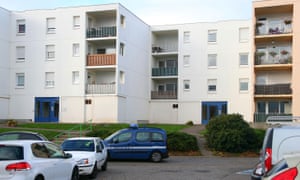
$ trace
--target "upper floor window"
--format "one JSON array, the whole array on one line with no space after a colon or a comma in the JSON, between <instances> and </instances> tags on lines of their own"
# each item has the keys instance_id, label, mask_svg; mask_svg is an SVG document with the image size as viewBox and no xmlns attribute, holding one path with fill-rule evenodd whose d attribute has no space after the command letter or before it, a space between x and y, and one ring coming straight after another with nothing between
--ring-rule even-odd
<instances>
[{"instance_id":1,"label":"upper floor window","mask_svg":"<svg viewBox=\"0 0 300 180\"><path fill-rule=\"evenodd\" d=\"M184 67L188 67L190 64L190 56L188 55L184 55L183 59L183 63Z\"/></svg>"},{"instance_id":2,"label":"upper floor window","mask_svg":"<svg viewBox=\"0 0 300 180\"><path fill-rule=\"evenodd\" d=\"M18 19L20 20L16 20L16 30L17 34L24 34L26 32L26 28L25 19Z\"/></svg>"},{"instance_id":3,"label":"upper floor window","mask_svg":"<svg viewBox=\"0 0 300 180\"><path fill-rule=\"evenodd\" d=\"M125 52L125 44L124 43L120 43L120 47L119 54L122 56L124 56Z\"/></svg>"},{"instance_id":4,"label":"upper floor window","mask_svg":"<svg viewBox=\"0 0 300 180\"><path fill-rule=\"evenodd\" d=\"M217 65L217 54L208 54L208 67L216 67Z\"/></svg>"},{"instance_id":5,"label":"upper floor window","mask_svg":"<svg viewBox=\"0 0 300 180\"><path fill-rule=\"evenodd\" d=\"M25 46L20 46L16 47L16 61L19 62L25 61Z\"/></svg>"},{"instance_id":6,"label":"upper floor window","mask_svg":"<svg viewBox=\"0 0 300 180\"><path fill-rule=\"evenodd\" d=\"M120 23L123 28L124 28L126 24L125 20L125 16L123 15L121 15L120 18Z\"/></svg>"},{"instance_id":7,"label":"upper floor window","mask_svg":"<svg viewBox=\"0 0 300 180\"><path fill-rule=\"evenodd\" d=\"M240 53L239 56L239 62L241 66L244 66L248 65L248 53Z\"/></svg>"},{"instance_id":8,"label":"upper floor window","mask_svg":"<svg viewBox=\"0 0 300 180\"><path fill-rule=\"evenodd\" d=\"M72 83L75 84L79 84L79 71L73 71L72 74Z\"/></svg>"},{"instance_id":9,"label":"upper floor window","mask_svg":"<svg viewBox=\"0 0 300 180\"><path fill-rule=\"evenodd\" d=\"M184 34L184 43L189 43L190 41L190 32L189 31L185 31Z\"/></svg>"},{"instance_id":10,"label":"upper floor window","mask_svg":"<svg viewBox=\"0 0 300 180\"><path fill-rule=\"evenodd\" d=\"M73 16L73 28L75 29L80 28L80 16Z\"/></svg>"},{"instance_id":11,"label":"upper floor window","mask_svg":"<svg viewBox=\"0 0 300 180\"><path fill-rule=\"evenodd\" d=\"M54 60L55 56L55 45L46 45L46 59L49 60Z\"/></svg>"},{"instance_id":12,"label":"upper floor window","mask_svg":"<svg viewBox=\"0 0 300 180\"><path fill-rule=\"evenodd\" d=\"M54 18L47 18L47 33L55 33L56 31L56 19Z\"/></svg>"},{"instance_id":13,"label":"upper floor window","mask_svg":"<svg viewBox=\"0 0 300 180\"><path fill-rule=\"evenodd\" d=\"M249 38L249 28L240 28L239 31L239 42L248 42Z\"/></svg>"},{"instance_id":14,"label":"upper floor window","mask_svg":"<svg viewBox=\"0 0 300 180\"><path fill-rule=\"evenodd\" d=\"M241 92L245 92L249 90L248 89L249 79L240 79L239 82L239 89Z\"/></svg>"},{"instance_id":15,"label":"upper floor window","mask_svg":"<svg viewBox=\"0 0 300 180\"><path fill-rule=\"evenodd\" d=\"M211 93L215 93L217 90L217 79L208 79L208 92Z\"/></svg>"},{"instance_id":16,"label":"upper floor window","mask_svg":"<svg viewBox=\"0 0 300 180\"><path fill-rule=\"evenodd\" d=\"M183 82L184 86L184 90L190 90L190 80L184 80Z\"/></svg>"},{"instance_id":17,"label":"upper floor window","mask_svg":"<svg viewBox=\"0 0 300 180\"><path fill-rule=\"evenodd\" d=\"M217 30L208 30L208 42L211 43L217 42Z\"/></svg>"},{"instance_id":18,"label":"upper floor window","mask_svg":"<svg viewBox=\"0 0 300 180\"><path fill-rule=\"evenodd\" d=\"M45 87L54 87L55 83L55 78L54 80L55 76L55 73L53 72L46 72L45 75Z\"/></svg>"},{"instance_id":19,"label":"upper floor window","mask_svg":"<svg viewBox=\"0 0 300 180\"><path fill-rule=\"evenodd\" d=\"M125 72L124 71L120 71L119 78L120 84L125 84Z\"/></svg>"},{"instance_id":20,"label":"upper floor window","mask_svg":"<svg viewBox=\"0 0 300 180\"><path fill-rule=\"evenodd\" d=\"M23 73L16 73L16 87L19 88L23 88L25 85L25 74Z\"/></svg>"},{"instance_id":21,"label":"upper floor window","mask_svg":"<svg viewBox=\"0 0 300 180\"><path fill-rule=\"evenodd\" d=\"M79 46L80 48L79 43L74 43L73 46L73 55L74 57L79 56Z\"/></svg>"}]
</instances>

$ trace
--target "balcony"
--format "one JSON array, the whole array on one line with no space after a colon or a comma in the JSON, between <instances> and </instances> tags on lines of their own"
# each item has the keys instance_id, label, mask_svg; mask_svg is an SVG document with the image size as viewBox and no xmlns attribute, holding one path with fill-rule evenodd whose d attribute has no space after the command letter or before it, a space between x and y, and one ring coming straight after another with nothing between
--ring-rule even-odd
<instances>
[{"instance_id":1,"label":"balcony","mask_svg":"<svg viewBox=\"0 0 300 180\"><path fill-rule=\"evenodd\" d=\"M89 28L87 30L87 38L96 38L111 37L115 37L116 35L116 26L113 26L109 27L105 27Z\"/></svg>"},{"instance_id":2,"label":"balcony","mask_svg":"<svg viewBox=\"0 0 300 180\"><path fill-rule=\"evenodd\" d=\"M177 91L151 91L151 99L177 99Z\"/></svg>"},{"instance_id":3,"label":"balcony","mask_svg":"<svg viewBox=\"0 0 300 180\"><path fill-rule=\"evenodd\" d=\"M288 34L292 33L292 21L287 19L286 20L274 21L267 21L259 22L261 21L256 22L256 34L257 36L268 35L275 35L284 34Z\"/></svg>"},{"instance_id":4,"label":"balcony","mask_svg":"<svg viewBox=\"0 0 300 180\"><path fill-rule=\"evenodd\" d=\"M275 84L271 85L255 85L255 95L285 95L289 94L288 95L292 94L291 84Z\"/></svg>"},{"instance_id":5,"label":"balcony","mask_svg":"<svg viewBox=\"0 0 300 180\"><path fill-rule=\"evenodd\" d=\"M178 45L176 44L155 44L157 45L153 45L152 48L152 53L155 54L161 54L165 53L163 54L170 53L177 53L178 49Z\"/></svg>"},{"instance_id":6,"label":"balcony","mask_svg":"<svg viewBox=\"0 0 300 180\"><path fill-rule=\"evenodd\" d=\"M178 68L176 67L170 67L168 68L152 68L152 76L177 76L178 74Z\"/></svg>"},{"instance_id":7,"label":"balcony","mask_svg":"<svg viewBox=\"0 0 300 180\"><path fill-rule=\"evenodd\" d=\"M254 122L257 123L262 122L266 122L266 119L270 116L292 116L292 114L278 113L271 113L265 114L267 113L261 113L257 112L255 113L254 114Z\"/></svg>"},{"instance_id":8,"label":"balcony","mask_svg":"<svg viewBox=\"0 0 300 180\"><path fill-rule=\"evenodd\" d=\"M109 84L104 83L102 84L87 84L86 90L86 94L115 94L115 85L116 87L115 83L111 83Z\"/></svg>"},{"instance_id":9,"label":"balcony","mask_svg":"<svg viewBox=\"0 0 300 180\"><path fill-rule=\"evenodd\" d=\"M87 56L87 66L101 66L116 65L116 54L92 54Z\"/></svg>"},{"instance_id":10,"label":"balcony","mask_svg":"<svg viewBox=\"0 0 300 180\"><path fill-rule=\"evenodd\" d=\"M291 64L292 62L292 55L290 51L288 50L283 49L279 51L278 49L281 47L277 47L274 51L269 49L270 50L263 49L265 50L260 50L256 51L255 56L255 65L260 65L277 64Z\"/></svg>"}]
</instances>

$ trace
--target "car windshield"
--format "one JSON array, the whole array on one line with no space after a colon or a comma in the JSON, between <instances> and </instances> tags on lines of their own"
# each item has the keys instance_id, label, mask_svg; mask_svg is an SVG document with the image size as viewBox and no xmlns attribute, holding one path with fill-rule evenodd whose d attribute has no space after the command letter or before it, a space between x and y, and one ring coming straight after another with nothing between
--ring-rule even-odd
<instances>
[{"instance_id":1,"label":"car windshield","mask_svg":"<svg viewBox=\"0 0 300 180\"><path fill-rule=\"evenodd\" d=\"M95 151L95 147L94 142L93 140L67 140L65 141L64 141L62 145L62 149L65 151L88 151L92 152Z\"/></svg>"},{"instance_id":2,"label":"car windshield","mask_svg":"<svg viewBox=\"0 0 300 180\"><path fill-rule=\"evenodd\" d=\"M281 160L273 166L273 167L266 175L266 177L270 176L284 169L288 168L288 165L285 159L283 159Z\"/></svg>"},{"instance_id":3,"label":"car windshield","mask_svg":"<svg viewBox=\"0 0 300 180\"><path fill-rule=\"evenodd\" d=\"M0 161L15 160L23 160L24 158L23 152L23 148L22 146L8 145L1 145L0 143Z\"/></svg>"}]
</instances>

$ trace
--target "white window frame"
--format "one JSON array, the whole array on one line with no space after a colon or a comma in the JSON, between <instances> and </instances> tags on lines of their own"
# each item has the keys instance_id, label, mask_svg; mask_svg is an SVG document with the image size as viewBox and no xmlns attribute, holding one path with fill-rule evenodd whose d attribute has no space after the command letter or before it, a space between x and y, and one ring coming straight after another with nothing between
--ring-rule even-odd
<instances>
[{"instance_id":1,"label":"white window frame","mask_svg":"<svg viewBox=\"0 0 300 180\"><path fill-rule=\"evenodd\" d=\"M208 43L216 43L217 41L217 30L208 30Z\"/></svg>"},{"instance_id":2,"label":"white window frame","mask_svg":"<svg viewBox=\"0 0 300 180\"><path fill-rule=\"evenodd\" d=\"M79 29L80 27L80 16L73 16L73 28L75 29Z\"/></svg>"},{"instance_id":3,"label":"white window frame","mask_svg":"<svg viewBox=\"0 0 300 180\"><path fill-rule=\"evenodd\" d=\"M26 32L26 20L24 19L17 19L16 22L16 34L19 35L24 35ZM23 29L25 30L22 30Z\"/></svg>"},{"instance_id":4,"label":"white window frame","mask_svg":"<svg viewBox=\"0 0 300 180\"><path fill-rule=\"evenodd\" d=\"M120 23L121 27L125 28L126 26L126 17L124 15L120 15Z\"/></svg>"},{"instance_id":5,"label":"white window frame","mask_svg":"<svg viewBox=\"0 0 300 180\"><path fill-rule=\"evenodd\" d=\"M243 28L239 28L239 42L244 43L244 42L248 42L249 40L249 28L247 27L241 27Z\"/></svg>"},{"instance_id":6,"label":"white window frame","mask_svg":"<svg viewBox=\"0 0 300 180\"><path fill-rule=\"evenodd\" d=\"M207 88L208 93L216 93L217 91L217 79L208 79L207 82L207 87L208 89ZM215 87L212 89L210 88Z\"/></svg>"},{"instance_id":7,"label":"white window frame","mask_svg":"<svg viewBox=\"0 0 300 180\"><path fill-rule=\"evenodd\" d=\"M185 67L189 67L190 65L190 55L184 55L183 58L183 66Z\"/></svg>"},{"instance_id":8,"label":"white window frame","mask_svg":"<svg viewBox=\"0 0 300 180\"><path fill-rule=\"evenodd\" d=\"M46 46L46 60L55 60L55 45L51 44L47 45Z\"/></svg>"},{"instance_id":9,"label":"white window frame","mask_svg":"<svg viewBox=\"0 0 300 180\"><path fill-rule=\"evenodd\" d=\"M249 79L247 78L240 78L239 81L239 91L242 92L248 92L249 90Z\"/></svg>"},{"instance_id":10,"label":"white window frame","mask_svg":"<svg viewBox=\"0 0 300 180\"><path fill-rule=\"evenodd\" d=\"M190 31L185 31L184 33L184 37L183 40L184 38L184 43L190 43L190 33L191 35Z\"/></svg>"},{"instance_id":11,"label":"white window frame","mask_svg":"<svg viewBox=\"0 0 300 180\"><path fill-rule=\"evenodd\" d=\"M183 87L184 91L189 91L190 89L190 80L183 80Z\"/></svg>"},{"instance_id":12,"label":"white window frame","mask_svg":"<svg viewBox=\"0 0 300 180\"><path fill-rule=\"evenodd\" d=\"M45 72L45 87L48 88L53 88L55 85L55 73L53 72Z\"/></svg>"},{"instance_id":13,"label":"white window frame","mask_svg":"<svg viewBox=\"0 0 300 180\"><path fill-rule=\"evenodd\" d=\"M217 66L217 54L208 54L207 58L208 60L208 68L216 68Z\"/></svg>"},{"instance_id":14,"label":"white window frame","mask_svg":"<svg viewBox=\"0 0 300 180\"><path fill-rule=\"evenodd\" d=\"M125 54L125 44L124 43L120 43L119 54L122 56L126 55Z\"/></svg>"},{"instance_id":15,"label":"white window frame","mask_svg":"<svg viewBox=\"0 0 300 180\"><path fill-rule=\"evenodd\" d=\"M25 86L25 73L16 73L16 88L24 88Z\"/></svg>"},{"instance_id":16,"label":"white window frame","mask_svg":"<svg viewBox=\"0 0 300 180\"><path fill-rule=\"evenodd\" d=\"M248 66L249 64L249 53L239 53L239 65L242 66ZM246 56L247 59L242 59ZM245 61L247 62L244 62Z\"/></svg>"},{"instance_id":17,"label":"white window frame","mask_svg":"<svg viewBox=\"0 0 300 180\"><path fill-rule=\"evenodd\" d=\"M24 62L25 60L25 49L26 51L25 46L17 46L16 49L16 62Z\"/></svg>"},{"instance_id":18,"label":"white window frame","mask_svg":"<svg viewBox=\"0 0 300 180\"><path fill-rule=\"evenodd\" d=\"M73 43L73 45L72 49L73 53L72 52L73 57L79 57L80 55L80 44L78 43Z\"/></svg>"},{"instance_id":19,"label":"white window frame","mask_svg":"<svg viewBox=\"0 0 300 180\"><path fill-rule=\"evenodd\" d=\"M72 84L75 84L73 85L78 84L80 83L79 78L79 71L72 71Z\"/></svg>"},{"instance_id":20,"label":"white window frame","mask_svg":"<svg viewBox=\"0 0 300 180\"><path fill-rule=\"evenodd\" d=\"M52 34L56 33L56 18L52 17L51 18L47 18L46 20L47 24L47 32L48 34Z\"/></svg>"},{"instance_id":21,"label":"white window frame","mask_svg":"<svg viewBox=\"0 0 300 180\"><path fill-rule=\"evenodd\" d=\"M124 71L120 71L119 74L119 78L120 84L125 84L125 72Z\"/></svg>"}]
</instances>

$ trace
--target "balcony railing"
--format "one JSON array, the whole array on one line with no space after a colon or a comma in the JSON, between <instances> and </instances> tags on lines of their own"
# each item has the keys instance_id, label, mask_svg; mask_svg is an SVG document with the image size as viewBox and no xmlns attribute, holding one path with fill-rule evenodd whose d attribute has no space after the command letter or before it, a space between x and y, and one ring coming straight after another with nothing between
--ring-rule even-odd
<instances>
[{"instance_id":1,"label":"balcony railing","mask_svg":"<svg viewBox=\"0 0 300 180\"><path fill-rule=\"evenodd\" d=\"M152 91L151 94L151 99L177 99L177 91Z\"/></svg>"},{"instance_id":2,"label":"balcony railing","mask_svg":"<svg viewBox=\"0 0 300 180\"><path fill-rule=\"evenodd\" d=\"M264 22L257 22L256 25L256 35L266 35L283 34L287 34L292 32L292 22L289 20L285 20L277 23L272 23L268 21Z\"/></svg>"},{"instance_id":3,"label":"balcony railing","mask_svg":"<svg viewBox=\"0 0 300 180\"><path fill-rule=\"evenodd\" d=\"M168 68L152 68L152 76L176 76L178 73L178 68L176 67L170 67Z\"/></svg>"},{"instance_id":4,"label":"balcony railing","mask_svg":"<svg viewBox=\"0 0 300 180\"><path fill-rule=\"evenodd\" d=\"M178 45L176 44L155 44L157 45L153 45L152 48L152 53L162 53L173 52L177 52L178 50Z\"/></svg>"},{"instance_id":5,"label":"balcony railing","mask_svg":"<svg viewBox=\"0 0 300 180\"><path fill-rule=\"evenodd\" d=\"M290 52L283 50L280 53L272 51L268 52L269 51L263 52L256 52L255 55L255 65L259 65L276 64L291 64L292 62L292 57Z\"/></svg>"},{"instance_id":6,"label":"balcony railing","mask_svg":"<svg viewBox=\"0 0 300 180\"><path fill-rule=\"evenodd\" d=\"M86 94L115 94L115 85L116 87L115 83L111 84L87 84L86 89Z\"/></svg>"},{"instance_id":7,"label":"balcony railing","mask_svg":"<svg viewBox=\"0 0 300 180\"><path fill-rule=\"evenodd\" d=\"M292 90L290 86L292 84L276 84L272 85L255 85L255 94L258 95L271 95L288 94L292 94Z\"/></svg>"},{"instance_id":8,"label":"balcony railing","mask_svg":"<svg viewBox=\"0 0 300 180\"><path fill-rule=\"evenodd\" d=\"M110 37L115 37L116 35L116 26L113 26L109 27L103 27L91 28L87 29L87 38L93 38Z\"/></svg>"},{"instance_id":9,"label":"balcony railing","mask_svg":"<svg viewBox=\"0 0 300 180\"><path fill-rule=\"evenodd\" d=\"M292 116L292 114L278 113L267 113L269 114L264 113L260 113L256 112L255 114L254 112L254 122L266 122L266 119L270 116Z\"/></svg>"},{"instance_id":10,"label":"balcony railing","mask_svg":"<svg viewBox=\"0 0 300 180\"><path fill-rule=\"evenodd\" d=\"M114 54L92 54L87 56L87 66L99 66L112 65L116 65L116 55Z\"/></svg>"}]
</instances>

